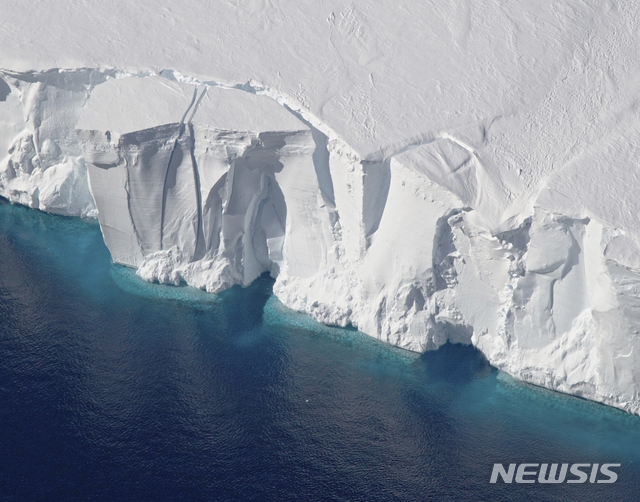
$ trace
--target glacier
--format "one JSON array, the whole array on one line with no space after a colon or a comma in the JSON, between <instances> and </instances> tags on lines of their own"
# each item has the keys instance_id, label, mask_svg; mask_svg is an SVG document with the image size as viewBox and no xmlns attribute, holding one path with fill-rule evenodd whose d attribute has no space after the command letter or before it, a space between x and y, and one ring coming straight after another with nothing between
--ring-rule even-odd
<instances>
[{"instance_id":1,"label":"glacier","mask_svg":"<svg viewBox=\"0 0 640 502\"><path fill-rule=\"evenodd\" d=\"M385 342L414 351L435 350L446 342L472 344L495 366L524 381L640 414L640 207L637 201L640 121L638 115L637 7L631 2L558 2L552 9L531 2L427 5L411 1L404 10L382 5L377 13L365 2L332 2L303 9L289 3L286 15L276 7L248 1L249 15L239 15L241 7L218 4L228 23L207 24L213 14L194 3L172 12L172 2L158 2L165 7L141 13L95 6L95 16L79 19L78 8L65 12L79 30L67 33L64 51L52 41L63 34L57 24L41 32L36 53L26 54L11 36L2 34L0 63L0 194L12 201L57 214L97 218L114 262L136 268L143 279L178 285L183 282L214 294L237 284L246 286L265 272L275 278L274 293L283 304L329 325L352 326ZM110 45L95 40L99 29L113 30L128 15L140 17L150 20L140 35L126 23ZM20 20L35 33L46 15ZM181 29L162 23L182 19ZM247 41L258 32L265 43Z\"/></svg>"}]
</instances>

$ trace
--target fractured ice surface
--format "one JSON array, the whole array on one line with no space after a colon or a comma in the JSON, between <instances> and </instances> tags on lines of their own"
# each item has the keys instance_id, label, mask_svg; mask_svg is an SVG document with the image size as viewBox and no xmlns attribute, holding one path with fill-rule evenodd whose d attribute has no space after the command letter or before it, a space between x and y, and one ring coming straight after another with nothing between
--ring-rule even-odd
<instances>
[{"instance_id":1,"label":"fractured ice surface","mask_svg":"<svg viewBox=\"0 0 640 502\"><path fill-rule=\"evenodd\" d=\"M7 156L0 166L1 194L13 201L54 213L82 216L95 216L95 205L88 188L82 151L76 139L74 129L79 117L82 105L95 85L105 80L106 74L90 70L69 72L53 70L42 74L14 74L7 71L0 80L6 86L0 93L4 98L0 104L0 145Z\"/></svg>"},{"instance_id":2,"label":"fractured ice surface","mask_svg":"<svg viewBox=\"0 0 640 502\"><path fill-rule=\"evenodd\" d=\"M474 344L498 367L524 380L640 413L640 205L639 200L640 124L638 113L640 6L633 1L494 2L378 2L329 0L279 9L259 2L221 3L210 9L194 0L156 2L158 8L117 1L117 7L89 0L91 15L72 0L68 9L55 1L27 18L17 9L5 13L5 26L20 26L38 40L36 51L9 30L0 33L0 67L19 71L0 70L0 193L10 200L51 212L98 218L114 261L132 266L146 279L177 284L181 281L212 292L250 282L265 271L276 277L274 292L283 303L326 323L353 326L391 344L418 351L437 348L447 341ZM68 23L50 23L63 11ZM63 67L79 69L33 71Z\"/></svg>"},{"instance_id":3,"label":"fractured ice surface","mask_svg":"<svg viewBox=\"0 0 640 502\"><path fill-rule=\"evenodd\" d=\"M214 293L236 284L248 285L265 270L277 274L288 255L286 268L304 276L317 273L323 250L310 224L326 225L327 212L317 205L320 189L312 158L314 145L310 129L270 98L241 91L176 83L159 77L111 79L97 89L85 107L78 126L78 137L88 166L91 189L99 209L99 217L107 245L116 261L138 268L143 278L178 284L183 280Z\"/></svg>"}]
</instances>

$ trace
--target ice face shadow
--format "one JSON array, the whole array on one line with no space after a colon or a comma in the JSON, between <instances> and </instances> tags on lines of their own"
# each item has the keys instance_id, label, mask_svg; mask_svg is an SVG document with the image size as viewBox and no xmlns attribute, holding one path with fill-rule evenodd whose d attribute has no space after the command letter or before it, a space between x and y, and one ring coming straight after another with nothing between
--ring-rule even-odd
<instances>
[{"instance_id":1,"label":"ice face shadow","mask_svg":"<svg viewBox=\"0 0 640 502\"><path fill-rule=\"evenodd\" d=\"M6 101L7 96L11 93L11 89L7 83L1 78L0 79L0 102Z\"/></svg>"}]
</instances>

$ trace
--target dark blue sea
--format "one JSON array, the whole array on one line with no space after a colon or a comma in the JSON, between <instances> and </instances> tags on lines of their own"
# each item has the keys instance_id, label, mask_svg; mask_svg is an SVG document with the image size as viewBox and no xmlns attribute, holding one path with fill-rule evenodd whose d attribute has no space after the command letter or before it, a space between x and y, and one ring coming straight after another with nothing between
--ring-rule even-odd
<instances>
[{"instance_id":1,"label":"dark blue sea","mask_svg":"<svg viewBox=\"0 0 640 502\"><path fill-rule=\"evenodd\" d=\"M108 501L522 501L640 501L640 419L611 408L522 384L491 367L480 353L471 347L452 345L421 355L392 348L356 331L325 327L283 307L271 293L272 280L264 276L246 289L236 287L216 297L190 288L146 284L129 269L112 264L96 223L44 214L0 201L0 500L15 501L103 500ZM498 463L621 463L615 484L489 484L493 464Z\"/></svg>"}]
</instances>

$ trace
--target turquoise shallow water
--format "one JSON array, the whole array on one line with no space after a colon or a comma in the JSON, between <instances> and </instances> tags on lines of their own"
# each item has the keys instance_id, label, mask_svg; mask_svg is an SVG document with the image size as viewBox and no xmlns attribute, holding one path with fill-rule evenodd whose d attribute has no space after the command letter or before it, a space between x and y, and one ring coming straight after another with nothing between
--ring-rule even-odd
<instances>
[{"instance_id":1,"label":"turquoise shallow water","mask_svg":"<svg viewBox=\"0 0 640 502\"><path fill-rule=\"evenodd\" d=\"M126 268L112 264L96 223L53 216L2 202L0 212L0 500L380 500L640 500L640 418L604 406L519 383L491 367L475 348L451 345L423 355L392 348L354 330L326 327L283 307L271 293L272 280L264 276L247 288L234 288L216 297L190 288L147 284ZM488 483L493 462L621 463L615 484L508 485Z\"/></svg>"}]
</instances>

